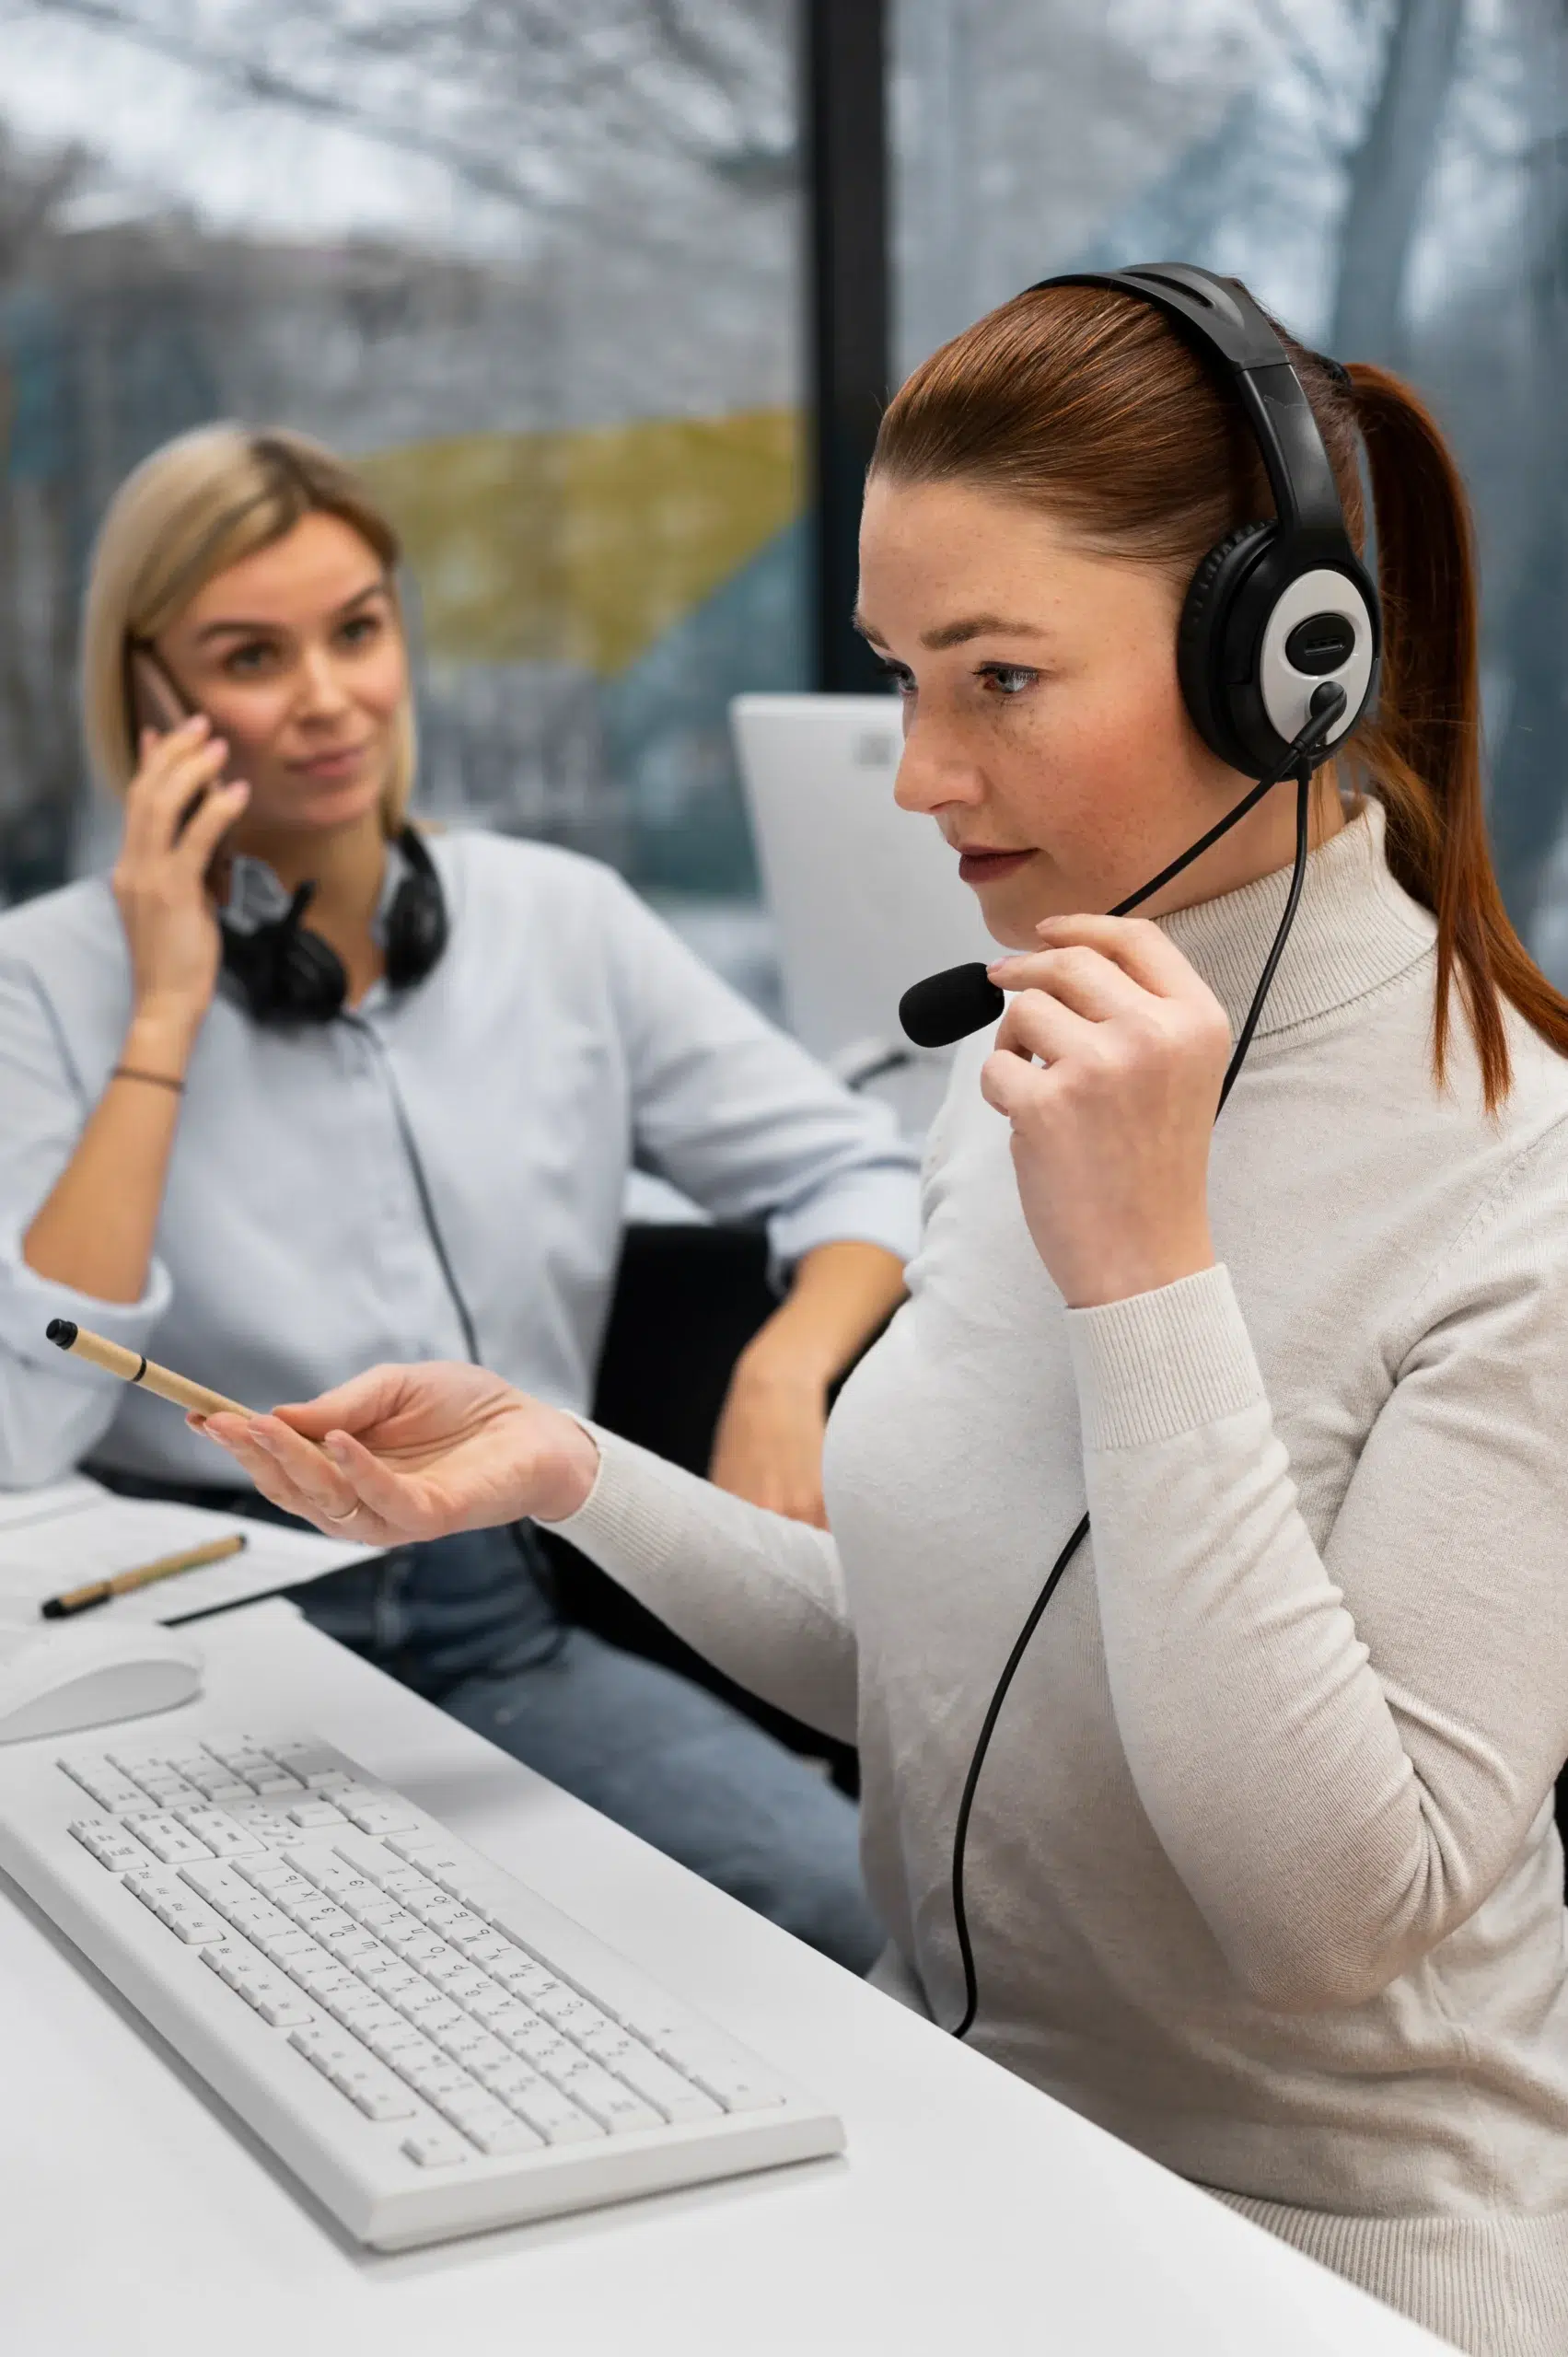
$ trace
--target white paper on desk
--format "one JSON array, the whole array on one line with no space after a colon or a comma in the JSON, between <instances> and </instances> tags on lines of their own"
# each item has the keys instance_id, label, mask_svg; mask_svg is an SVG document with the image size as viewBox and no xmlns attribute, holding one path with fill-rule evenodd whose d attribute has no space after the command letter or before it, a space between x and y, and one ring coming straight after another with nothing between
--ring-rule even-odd
<instances>
[{"instance_id":1,"label":"white paper on desk","mask_svg":"<svg viewBox=\"0 0 1568 2357\"><path fill-rule=\"evenodd\" d=\"M122 1498L83 1476L32 1491L0 1492L0 1606L37 1607L52 1596L218 1538L241 1532L248 1543L241 1552L213 1565L180 1573L94 1608L95 1614L169 1624L293 1586L375 1554L376 1550L238 1515L175 1504Z\"/></svg>"}]
</instances>

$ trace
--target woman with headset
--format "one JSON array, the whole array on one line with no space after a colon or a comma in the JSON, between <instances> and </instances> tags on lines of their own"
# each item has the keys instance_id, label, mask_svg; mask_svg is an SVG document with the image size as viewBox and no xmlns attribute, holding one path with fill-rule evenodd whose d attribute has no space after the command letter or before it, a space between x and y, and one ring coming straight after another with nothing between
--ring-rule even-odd
<instances>
[{"instance_id":1,"label":"woman with headset","mask_svg":"<svg viewBox=\"0 0 1568 2357\"><path fill-rule=\"evenodd\" d=\"M935 818L1003 946L1001 1027L960 1056L931 1148L910 1300L842 1394L828 1434L829 1537L714 1490L470 1367L383 1367L307 1406L209 1427L273 1497L329 1526L387 1540L534 1514L559 1526L735 1676L860 1739L867 1878L891 1937L885 1979L1001 2061L1475 2353L1538 2357L1568 2345L1568 1959L1552 1784L1568 1751L1568 1625L1561 1593L1568 1499L1568 1007L1530 963L1502 911L1484 836L1473 564L1463 491L1437 429L1407 388L1377 367L1342 369L1284 339L1232 283L1164 267L1030 289L917 368L885 416L865 505L860 616L906 702L900 802ZM1362 568L1361 457L1372 478L1386 644L1377 691L1378 596ZM1289 794L1247 794L1248 782L1300 772L1298 857Z\"/></svg>"},{"instance_id":2,"label":"woman with headset","mask_svg":"<svg viewBox=\"0 0 1568 2357\"><path fill-rule=\"evenodd\" d=\"M378 1356L463 1356L569 1408L587 1405L620 1248L623 1184L635 1154L723 1219L764 1220L789 1293L737 1367L718 1434L714 1475L738 1495L816 1517L827 1388L893 1307L916 1223L912 1165L885 1109L855 1099L716 981L606 867L560 850L473 832L426 836L407 823L414 755L394 531L359 478L302 436L218 426L185 437L149 458L111 503L94 556L84 620L85 721L94 768L126 801L116 869L0 917L0 1484L42 1483L82 1462L122 1488L220 1502L226 1468L204 1441L48 1347L45 1326L63 1316L199 1370L234 1397L301 1396ZM301 1594L308 1616L569 1789L857 1969L880 1944L860 1882L854 1807L807 1766L707 1690L561 1621L532 1529L517 1527L401 1549Z\"/></svg>"}]
</instances>

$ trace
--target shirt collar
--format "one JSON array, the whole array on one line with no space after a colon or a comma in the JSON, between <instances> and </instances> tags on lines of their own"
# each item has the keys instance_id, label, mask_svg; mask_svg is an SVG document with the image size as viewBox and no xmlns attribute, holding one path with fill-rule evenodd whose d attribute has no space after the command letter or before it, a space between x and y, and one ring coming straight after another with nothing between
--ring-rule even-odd
<instances>
[{"instance_id":1,"label":"shirt collar","mask_svg":"<svg viewBox=\"0 0 1568 2357\"><path fill-rule=\"evenodd\" d=\"M1366 796L1341 830L1309 854L1300 906L1259 1024L1260 1038L1284 1030L1347 1004L1396 977L1429 954L1436 933L1434 919L1400 888L1387 865L1385 811L1376 799ZM1214 899L1167 913L1156 920L1224 1004L1236 1031L1243 1021L1284 909L1292 873L1286 867Z\"/></svg>"},{"instance_id":2,"label":"shirt collar","mask_svg":"<svg viewBox=\"0 0 1568 2357\"><path fill-rule=\"evenodd\" d=\"M228 889L221 911L225 922L239 933L250 933L286 915L292 898L270 865L253 855L238 853L230 861ZM371 931L378 945L384 947L391 905L410 866L399 842L390 840L386 846L382 879Z\"/></svg>"}]
</instances>

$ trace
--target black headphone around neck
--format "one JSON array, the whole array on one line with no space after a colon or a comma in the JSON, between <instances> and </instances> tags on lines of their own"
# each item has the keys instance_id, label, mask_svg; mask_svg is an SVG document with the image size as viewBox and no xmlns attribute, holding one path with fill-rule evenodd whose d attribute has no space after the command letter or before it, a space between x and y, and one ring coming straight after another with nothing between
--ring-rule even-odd
<instances>
[{"instance_id":1,"label":"black headphone around neck","mask_svg":"<svg viewBox=\"0 0 1568 2357\"><path fill-rule=\"evenodd\" d=\"M349 982L343 962L330 944L303 923L317 887L307 881L296 888L285 913L248 931L221 919L224 969L252 1017L262 1024L329 1023L343 1010ZM396 888L385 923L385 967L387 982L394 990L409 989L435 968L448 943L449 923L439 876L418 830L406 826L396 840L407 869Z\"/></svg>"},{"instance_id":2,"label":"black headphone around neck","mask_svg":"<svg viewBox=\"0 0 1568 2357\"><path fill-rule=\"evenodd\" d=\"M1066 273L1037 282L1028 293L1065 284L1101 286L1127 294L1158 309L1235 391L1260 449L1277 512L1275 519L1242 525L1212 548L1196 568L1186 597L1178 639L1179 678L1191 716L1207 746L1230 766L1257 778L1277 771L1310 716L1312 695L1327 681L1344 690L1345 708L1324 737L1325 755L1355 727L1375 691L1382 633L1378 591L1352 545L1331 463L1304 389L1277 331L1243 285L1193 266L1165 262L1105 273Z\"/></svg>"}]
</instances>

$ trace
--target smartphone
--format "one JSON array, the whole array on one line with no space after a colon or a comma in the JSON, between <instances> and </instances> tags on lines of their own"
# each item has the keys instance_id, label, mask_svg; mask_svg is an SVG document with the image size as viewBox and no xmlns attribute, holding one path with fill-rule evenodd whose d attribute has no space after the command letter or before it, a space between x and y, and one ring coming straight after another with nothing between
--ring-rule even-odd
<instances>
[{"instance_id":1,"label":"smartphone","mask_svg":"<svg viewBox=\"0 0 1568 2357\"><path fill-rule=\"evenodd\" d=\"M198 708L189 703L164 666L146 648L134 647L129 651L127 669L135 729L150 728L164 736L177 730L193 716ZM192 795L181 814L175 831L177 839L214 787L230 782L227 763L217 777Z\"/></svg>"}]
</instances>

